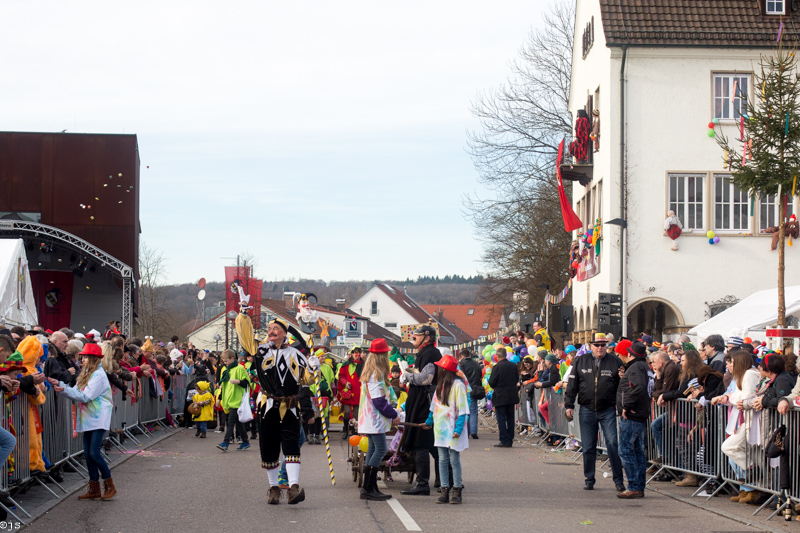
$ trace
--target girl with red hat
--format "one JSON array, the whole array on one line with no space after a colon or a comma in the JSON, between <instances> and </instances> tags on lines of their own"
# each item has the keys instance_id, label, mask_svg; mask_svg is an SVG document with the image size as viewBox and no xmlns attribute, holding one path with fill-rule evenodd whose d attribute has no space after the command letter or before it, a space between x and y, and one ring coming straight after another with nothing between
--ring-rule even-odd
<instances>
[{"instance_id":1,"label":"girl with red hat","mask_svg":"<svg viewBox=\"0 0 800 533\"><path fill-rule=\"evenodd\" d=\"M463 434L469 412L468 387L463 376L459 371L457 362L452 355L447 354L434 364L438 366L436 389L425 425L433 427L435 440L434 445L438 448L439 460L439 470L441 481L441 494L436 503L443 504L447 503L456 504L462 503L462 473L459 453L468 448L468 438ZM453 483L453 494L450 498L450 488L451 471Z\"/></svg>"},{"instance_id":2,"label":"girl with red hat","mask_svg":"<svg viewBox=\"0 0 800 533\"><path fill-rule=\"evenodd\" d=\"M377 473L387 450L385 433L395 424L399 422L398 412L390 405L393 392L389 382L391 376L387 342L382 338L373 340L360 378L362 386L359 406L358 423L359 432L368 438L368 448L365 459L364 480L360 498L368 500L385 500L392 497L379 491L377 485Z\"/></svg>"},{"instance_id":3,"label":"girl with red hat","mask_svg":"<svg viewBox=\"0 0 800 533\"><path fill-rule=\"evenodd\" d=\"M101 446L105 432L109 430L113 407L112 394L107 376L101 365L103 350L99 344L87 343L79 355L84 361L75 386L71 387L60 381L53 378L48 378L55 391L61 393L77 403L76 416L76 431L83 433L84 453L90 478L87 492L77 499L82 500L111 500L117 493L108 467L101 453ZM104 482L104 493L101 495L99 482L101 474Z\"/></svg>"}]
</instances>

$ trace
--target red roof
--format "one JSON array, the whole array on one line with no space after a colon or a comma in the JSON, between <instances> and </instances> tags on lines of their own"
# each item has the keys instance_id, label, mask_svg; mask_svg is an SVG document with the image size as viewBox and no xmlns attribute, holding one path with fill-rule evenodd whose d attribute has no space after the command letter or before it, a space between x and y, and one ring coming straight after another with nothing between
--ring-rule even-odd
<instances>
[{"instance_id":1,"label":"red roof","mask_svg":"<svg viewBox=\"0 0 800 533\"><path fill-rule=\"evenodd\" d=\"M499 330L500 321L504 308L502 305L423 305L424 310L438 320L441 315L450 321L474 339L493 333ZM484 329L483 324L488 324L488 328ZM474 311L470 315L470 310Z\"/></svg>"}]
</instances>

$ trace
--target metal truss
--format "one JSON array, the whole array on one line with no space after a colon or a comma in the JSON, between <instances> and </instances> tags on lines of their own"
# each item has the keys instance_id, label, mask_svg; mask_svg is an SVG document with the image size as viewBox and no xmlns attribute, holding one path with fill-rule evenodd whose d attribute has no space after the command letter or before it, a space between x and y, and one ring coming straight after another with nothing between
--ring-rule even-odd
<instances>
[{"instance_id":1,"label":"metal truss","mask_svg":"<svg viewBox=\"0 0 800 533\"><path fill-rule=\"evenodd\" d=\"M133 309L132 291L135 286L135 281L131 267L81 238L60 229L39 223L11 220L0 220L0 238L8 236L20 238L31 237L45 241L55 242L67 245L67 248L89 257L92 261L97 263L99 267L104 269L122 281L123 293L121 320L122 334L130 336L132 327Z\"/></svg>"}]
</instances>

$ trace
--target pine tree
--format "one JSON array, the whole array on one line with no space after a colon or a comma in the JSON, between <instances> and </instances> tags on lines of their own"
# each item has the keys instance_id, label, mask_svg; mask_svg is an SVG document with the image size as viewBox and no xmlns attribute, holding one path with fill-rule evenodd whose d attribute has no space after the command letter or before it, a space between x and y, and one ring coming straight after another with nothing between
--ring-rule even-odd
<instances>
[{"instance_id":1,"label":"pine tree","mask_svg":"<svg viewBox=\"0 0 800 533\"><path fill-rule=\"evenodd\" d=\"M751 101L743 91L737 91L736 95L742 99L742 110L736 138L730 139L717 129L716 141L723 148L726 167L731 171L733 184L740 190L749 192L752 201L753 196L775 195L779 206L778 289L778 327L784 327L786 309L784 287L786 204L796 191L796 178L800 173L800 83L794 51L786 50L779 44L773 55L760 57L760 74L755 74L755 97Z\"/></svg>"}]
</instances>

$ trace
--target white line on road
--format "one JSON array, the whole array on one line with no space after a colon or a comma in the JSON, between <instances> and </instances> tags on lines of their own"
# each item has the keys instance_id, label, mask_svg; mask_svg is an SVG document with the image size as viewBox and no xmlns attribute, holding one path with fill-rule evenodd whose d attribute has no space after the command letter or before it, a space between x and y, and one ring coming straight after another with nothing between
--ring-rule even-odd
<instances>
[{"instance_id":1,"label":"white line on road","mask_svg":"<svg viewBox=\"0 0 800 533\"><path fill-rule=\"evenodd\" d=\"M401 521L408 531L422 531L421 529L407 511L403 507L396 498L390 498L387 502ZM379 488L388 489L387 485L381 480L377 482Z\"/></svg>"}]
</instances>

